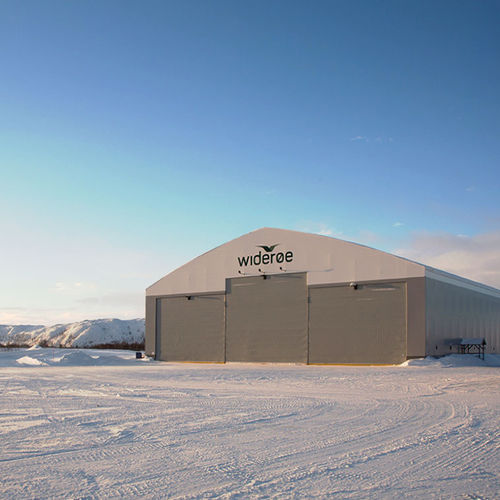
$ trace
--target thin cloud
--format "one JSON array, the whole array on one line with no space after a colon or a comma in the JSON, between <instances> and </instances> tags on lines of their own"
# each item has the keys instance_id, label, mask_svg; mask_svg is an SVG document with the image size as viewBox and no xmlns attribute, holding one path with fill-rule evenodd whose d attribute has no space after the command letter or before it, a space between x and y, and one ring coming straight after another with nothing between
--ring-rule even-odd
<instances>
[{"instance_id":1,"label":"thin cloud","mask_svg":"<svg viewBox=\"0 0 500 500\"><path fill-rule=\"evenodd\" d=\"M351 143L352 142L361 142L379 144L393 143L395 138L391 137L379 136L371 137L358 135L350 138Z\"/></svg>"},{"instance_id":2,"label":"thin cloud","mask_svg":"<svg viewBox=\"0 0 500 500\"><path fill-rule=\"evenodd\" d=\"M55 283L53 287L49 288L49 291L54 292L61 292L68 293L77 292L81 292L85 290L92 290L96 289L96 285L94 283L74 282L65 282L59 281Z\"/></svg>"},{"instance_id":3,"label":"thin cloud","mask_svg":"<svg viewBox=\"0 0 500 500\"><path fill-rule=\"evenodd\" d=\"M304 221L296 225L295 229L302 232L311 233L326 236L331 236L339 238L343 237L343 232L331 227L327 224L322 222Z\"/></svg>"},{"instance_id":4,"label":"thin cloud","mask_svg":"<svg viewBox=\"0 0 500 500\"><path fill-rule=\"evenodd\" d=\"M83 301L76 301L74 306L62 308L47 308L13 307L0 308L0 324L5 325L43 325L47 326L57 324L62 324L91 319L113 318L126 319L131 319L144 317L144 296L128 297L124 294L122 303L118 304L113 298L107 296L103 299L99 298L94 302L91 297L88 302ZM81 305L85 306L82 310Z\"/></svg>"},{"instance_id":5,"label":"thin cloud","mask_svg":"<svg viewBox=\"0 0 500 500\"><path fill-rule=\"evenodd\" d=\"M379 244L381 240L380 235L370 230L360 230L356 233L349 233L349 234L321 222L314 222L308 221L296 226L296 230L309 233L336 238L369 246Z\"/></svg>"},{"instance_id":6,"label":"thin cloud","mask_svg":"<svg viewBox=\"0 0 500 500\"><path fill-rule=\"evenodd\" d=\"M375 245L381 241L380 235L372 231L366 230L361 230L357 236L349 239L351 240L365 245Z\"/></svg>"},{"instance_id":7,"label":"thin cloud","mask_svg":"<svg viewBox=\"0 0 500 500\"><path fill-rule=\"evenodd\" d=\"M404 223L402 222L396 221L398 222L393 223L393 225L391 226L395 227L399 227L404 226Z\"/></svg>"},{"instance_id":8,"label":"thin cloud","mask_svg":"<svg viewBox=\"0 0 500 500\"><path fill-rule=\"evenodd\" d=\"M327 236L332 236L334 233L332 229L325 227L321 229L317 232L317 234Z\"/></svg>"},{"instance_id":9,"label":"thin cloud","mask_svg":"<svg viewBox=\"0 0 500 500\"><path fill-rule=\"evenodd\" d=\"M11 325L52 325L60 323L67 323L75 320L78 315L74 310L65 308L39 308L17 307L10 307L8 308L0 308L0 324ZM85 319L80 314L79 319Z\"/></svg>"},{"instance_id":10,"label":"thin cloud","mask_svg":"<svg viewBox=\"0 0 500 500\"><path fill-rule=\"evenodd\" d=\"M117 307L118 306L135 307L142 312L144 300L144 293L136 293L132 292L128 293L124 292L122 293L110 293L99 296L91 296L78 299L75 302L88 305L101 305Z\"/></svg>"},{"instance_id":11,"label":"thin cloud","mask_svg":"<svg viewBox=\"0 0 500 500\"><path fill-rule=\"evenodd\" d=\"M422 263L469 279L487 284L496 288L500 288L500 232L499 230L473 236L457 235L446 233L420 233L415 235L404 248L396 249L394 253Z\"/></svg>"}]
</instances>

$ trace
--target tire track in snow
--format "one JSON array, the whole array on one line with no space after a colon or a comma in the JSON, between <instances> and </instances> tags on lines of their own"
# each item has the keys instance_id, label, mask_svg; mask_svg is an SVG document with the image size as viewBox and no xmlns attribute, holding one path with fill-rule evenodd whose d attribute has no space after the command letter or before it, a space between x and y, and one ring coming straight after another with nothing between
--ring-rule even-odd
<instances>
[{"instance_id":1,"label":"tire track in snow","mask_svg":"<svg viewBox=\"0 0 500 500\"><path fill-rule=\"evenodd\" d=\"M4 408L16 403L34 414L51 416L33 428L11 432L1 447L19 438L28 451L2 463L1 491L10 497L59 496L107 498L144 496L196 498L210 496L231 498L266 497L322 497L329 493L344 497L408 496L410 490L414 496L453 496L457 492L487 496L499 490L498 476L491 468L498 465L498 395L482 409L480 399L500 381L498 375L476 374L468 387L461 371L446 371L448 380L441 382L442 374L388 369L318 369L307 373L301 366L284 369L210 368L165 369L161 367L144 369L82 370L77 379L67 381L63 376L68 371L56 369L50 378L23 378L26 396L0 401ZM36 482L19 479L26 470L37 471ZM46 396L42 399L28 394L36 386ZM480 394L474 392L475 385L481 388Z\"/></svg>"}]
</instances>

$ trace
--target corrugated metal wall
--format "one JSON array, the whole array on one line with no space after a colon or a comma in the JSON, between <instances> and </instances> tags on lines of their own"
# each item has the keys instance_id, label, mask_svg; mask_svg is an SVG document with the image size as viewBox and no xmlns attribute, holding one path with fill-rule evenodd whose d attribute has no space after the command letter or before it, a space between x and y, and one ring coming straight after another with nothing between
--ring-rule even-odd
<instances>
[{"instance_id":1,"label":"corrugated metal wall","mask_svg":"<svg viewBox=\"0 0 500 500\"><path fill-rule=\"evenodd\" d=\"M168 361L193 361L224 362L224 339L225 335L224 318L225 314L224 307L225 300L224 295L203 295L199 296L162 298L158 300L159 312L157 316L157 330L160 334L157 345L157 359Z\"/></svg>"},{"instance_id":2,"label":"corrugated metal wall","mask_svg":"<svg viewBox=\"0 0 500 500\"><path fill-rule=\"evenodd\" d=\"M426 322L425 299L425 278L407 278L406 283L407 322L407 339L406 352L407 358L421 357L425 356L426 342L425 343Z\"/></svg>"},{"instance_id":3,"label":"corrugated metal wall","mask_svg":"<svg viewBox=\"0 0 500 500\"><path fill-rule=\"evenodd\" d=\"M292 362L307 362L307 285L305 272L298 274L286 274L266 276L259 276L228 279L226 293L227 308L226 315L226 361Z\"/></svg>"},{"instance_id":4,"label":"corrugated metal wall","mask_svg":"<svg viewBox=\"0 0 500 500\"><path fill-rule=\"evenodd\" d=\"M210 361L330 363L399 363L407 358L407 337L406 282L361 284L355 289L346 285L308 288L305 272L275 275L256 276L227 279L225 294L148 298L147 305L146 335L147 351L156 351L156 359L171 361Z\"/></svg>"},{"instance_id":5,"label":"corrugated metal wall","mask_svg":"<svg viewBox=\"0 0 500 500\"><path fill-rule=\"evenodd\" d=\"M491 295L430 278L426 278L426 355L433 355L450 354L450 348L446 340L462 337L485 337L487 342L486 352L495 353L500 353L500 299Z\"/></svg>"},{"instance_id":6,"label":"corrugated metal wall","mask_svg":"<svg viewBox=\"0 0 500 500\"><path fill-rule=\"evenodd\" d=\"M155 356L156 346L156 297L147 296L145 305L146 309L145 314L145 351L146 355L151 356Z\"/></svg>"},{"instance_id":7,"label":"corrugated metal wall","mask_svg":"<svg viewBox=\"0 0 500 500\"><path fill-rule=\"evenodd\" d=\"M309 363L400 363L406 359L406 290L405 283L380 283L360 285L356 288L347 286L310 288L309 319Z\"/></svg>"}]
</instances>

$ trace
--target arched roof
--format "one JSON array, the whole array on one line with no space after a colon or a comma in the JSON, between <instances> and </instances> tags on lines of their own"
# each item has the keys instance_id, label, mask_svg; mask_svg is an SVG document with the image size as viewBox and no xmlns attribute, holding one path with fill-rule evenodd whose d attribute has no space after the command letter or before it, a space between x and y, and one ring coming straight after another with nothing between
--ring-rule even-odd
<instances>
[{"instance_id":1,"label":"arched roof","mask_svg":"<svg viewBox=\"0 0 500 500\"><path fill-rule=\"evenodd\" d=\"M286 272L308 272L308 285L314 285L379 280L393 280L425 276L425 266L394 255L358 244L331 237L288 230L266 227L248 233L215 248L199 256L168 274L146 289L147 296L183 294L191 294L224 291L226 278L237 277L244 275L272 274Z\"/></svg>"}]
</instances>

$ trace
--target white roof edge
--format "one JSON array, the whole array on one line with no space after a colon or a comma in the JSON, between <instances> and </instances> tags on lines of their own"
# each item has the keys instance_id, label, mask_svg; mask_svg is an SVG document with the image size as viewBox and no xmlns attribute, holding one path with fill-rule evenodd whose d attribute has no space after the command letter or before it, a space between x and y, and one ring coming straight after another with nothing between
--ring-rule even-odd
<instances>
[{"instance_id":1,"label":"white roof edge","mask_svg":"<svg viewBox=\"0 0 500 500\"><path fill-rule=\"evenodd\" d=\"M359 243L331 236L314 233L309 233L302 231L292 230L265 226L239 236L221 244L195 257L179 267L174 269L152 284L146 288L146 292L164 278L173 272L183 268L195 260L233 241L237 240L253 233L265 230L274 230L305 235L334 240L364 248L385 254L394 258L402 260L423 268L424 272L426 267L425 265L407 258L396 255L389 252L372 247Z\"/></svg>"},{"instance_id":2,"label":"white roof edge","mask_svg":"<svg viewBox=\"0 0 500 500\"><path fill-rule=\"evenodd\" d=\"M478 282L434 268L429 266L425 266L425 277L446 283L465 288L481 293L500 298L500 290L485 284Z\"/></svg>"},{"instance_id":3,"label":"white roof edge","mask_svg":"<svg viewBox=\"0 0 500 500\"><path fill-rule=\"evenodd\" d=\"M316 233L309 233L302 231L284 229L267 227L263 227L251 232L254 232L265 229L269 229L289 232L294 233L309 235L316 237L323 238L331 240L336 240L345 243L354 245L385 254L394 258L396 258L424 268L427 266L419 262L382 250L375 248L371 246L356 242L327 235L320 234Z\"/></svg>"},{"instance_id":4,"label":"white roof edge","mask_svg":"<svg viewBox=\"0 0 500 500\"><path fill-rule=\"evenodd\" d=\"M187 262L176 268L171 270L170 272L163 276L158 280L150 285L146 288L146 292L160 281L166 277L173 272L183 268L183 267L187 266L192 262L205 255L225 245L230 242L238 239L249 234L253 233L262 229L272 229L266 227L264 228L260 228L256 230L246 233L236 238L231 239L227 242L222 243L191 259Z\"/></svg>"}]
</instances>

